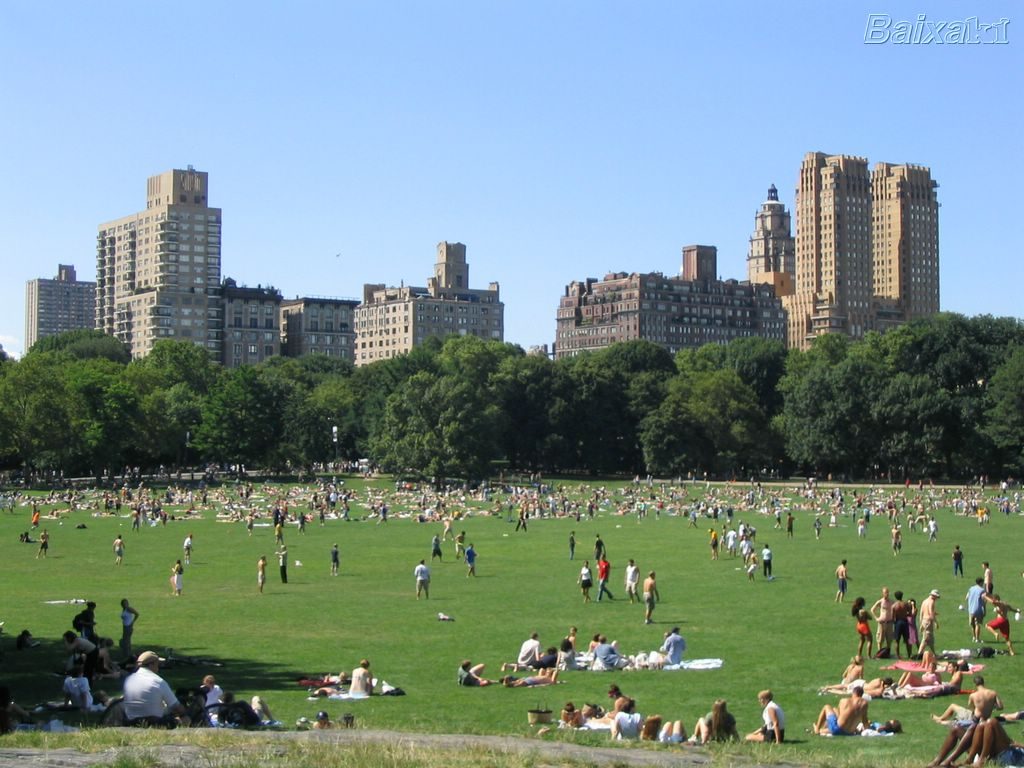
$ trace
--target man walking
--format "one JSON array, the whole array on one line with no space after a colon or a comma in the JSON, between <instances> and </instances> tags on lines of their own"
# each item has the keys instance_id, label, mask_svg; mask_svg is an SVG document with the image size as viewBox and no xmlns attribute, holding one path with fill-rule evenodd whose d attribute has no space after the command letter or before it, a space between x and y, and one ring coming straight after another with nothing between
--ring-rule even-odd
<instances>
[{"instance_id":1,"label":"man walking","mask_svg":"<svg viewBox=\"0 0 1024 768\"><path fill-rule=\"evenodd\" d=\"M599 587L598 602L601 602L603 596L607 594L610 600L614 600L614 596L606 586L610 576L610 564L603 555L598 561L597 565L598 567Z\"/></svg>"},{"instance_id":2,"label":"man walking","mask_svg":"<svg viewBox=\"0 0 1024 768\"><path fill-rule=\"evenodd\" d=\"M656 583L655 572L651 571L645 580L643 586L643 596L645 607L645 624L652 624L652 616L656 603L660 601L660 595L658 591Z\"/></svg>"}]
</instances>

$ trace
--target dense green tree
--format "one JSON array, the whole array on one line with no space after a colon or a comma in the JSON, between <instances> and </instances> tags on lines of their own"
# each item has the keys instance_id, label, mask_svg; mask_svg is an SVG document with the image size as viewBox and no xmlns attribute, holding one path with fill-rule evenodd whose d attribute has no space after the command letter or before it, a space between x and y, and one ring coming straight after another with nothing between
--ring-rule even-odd
<instances>
[{"instance_id":1,"label":"dense green tree","mask_svg":"<svg viewBox=\"0 0 1024 768\"><path fill-rule=\"evenodd\" d=\"M62 366L72 417L74 439L71 445L73 452L68 469L77 472L92 471L98 479L105 469L115 471L134 458L136 446L141 436L138 430L141 414L136 390L126 380L125 367L104 357L79 359Z\"/></svg>"},{"instance_id":2,"label":"dense green tree","mask_svg":"<svg viewBox=\"0 0 1024 768\"><path fill-rule=\"evenodd\" d=\"M80 359L105 358L115 363L126 364L130 361L130 353L123 343L117 339L98 330L86 329L78 329L39 339L29 350L29 354L55 353L63 353L73 358Z\"/></svg>"},{"instance_id":3,"label":"dense green tree","mask_svg":"<svg viewBox=\"0 0 1024 768\"><path fill-rule=\"evenodd\" d=\"M372 458L381 466L392 472L431 479L438 484L453 478L479 480L488 477L491 463L497 456L497 409L488 394L465 379L420 370L389 397L381 426L371 443Z\"/></svg>"},{"instance_id":4,"label":"dense green tree","mask_svg":"<svg viewBox=\"0 0 1024 768\"><path fill-rule=\"evenodd\" d=\"M194 439L195 446L209 460L250 466L275 465L281 461L282 440L284 435L284 407L290 394L288 384L282 379L269 377L249 365L226 372L203 402L202 419Z\"/></svg>"},{"instance_id":5,"label":"dense green tree","mask_svg":"<svg viewBox=\"0 0 1024 768\"><path fill-rule=\"evenodd\" d=\"M56 355L40 353L27 356L6 368L0 384L0 446L5 446L8 453L13 452L17 462L31 469L63 469L70 459L71 449L75 442L73 402L67 390L63 372L66 362Z\"/></svg>"},{"instance_id":6,"label":"dense green tree","mask_svg":"<svg viewBox=\"0 0 1024 768\"><path fill-rule=\"evenodd\" d=\"M1024 474L1024 345L1014 349L994 373L988 387L988 406L986 412L985 432L995 447L997 465L991 469L1005 471L1019 478Z\"/></svg>"}]
</instances>

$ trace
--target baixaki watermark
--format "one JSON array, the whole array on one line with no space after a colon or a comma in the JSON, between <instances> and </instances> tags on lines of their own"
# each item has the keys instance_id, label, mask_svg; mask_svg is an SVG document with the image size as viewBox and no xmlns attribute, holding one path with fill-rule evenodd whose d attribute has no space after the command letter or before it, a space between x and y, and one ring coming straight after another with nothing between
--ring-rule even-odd
<instances>
[{"instance_id":1,"label":"baixaki watermark","mask_svg":"<svg viewBox=\"0 0 1024 768\"><path fill-rule=\"evenodd\" d=\"M981 22L976 15L959 20L930 20L925 13L918 14L914 21L894 19L889 13L868 14L864 40L865 44L885 44L922 45L927 44L950 45L1008 44L1007 29L1010 19L1004 18L988 23Z\"/></svg>"}]
</instances>

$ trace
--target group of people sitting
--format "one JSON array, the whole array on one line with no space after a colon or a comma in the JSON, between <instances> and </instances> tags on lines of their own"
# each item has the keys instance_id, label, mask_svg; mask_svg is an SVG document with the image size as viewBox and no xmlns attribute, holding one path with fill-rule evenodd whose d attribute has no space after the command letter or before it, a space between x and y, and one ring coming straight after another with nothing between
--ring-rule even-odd
<instances>
[{"instance_id":1,"label":"group of people sitting","mask_svg":"<svg viewBox=\"0 0 1024 768\"><path fill-rule=\"evenodd\" d=\"M553 646L543 649L538 635L535 631L522 645L515 661L502 664L501 671L552 670L567 671L589 669L593 671L603 671L623 669L660 669L677 667L681 662L687 644L680 634L679 627L674 627L664 635L664 641L658 649L633 655L622 654L616 641L611 641L602 633L595 634L585 650L577 649L577 627L572 627L557 647Z\"/></svg>"},{"instance_id":2,"label":"group of people sitting","mask_svg":"<svg viewBox=\"0 0 1024 768\"><path fill-rule=\"evenodd\" d=\"M663 743L700 745L708 743L740 739L735 718L729 711L725 699L716 700L707 714L697 719L689 736L684 721L668 719L659 714L644 716L637 712L635 699L625 696L617 685L612 685L607 695L614 700L610 711L589 703L578 709L572 701L566 703L560 715L559 727L572 728L608 729L613 739L658 741ZM764 690L758 693L758 701L762 708L762 726L745 737L747 741L781 743L785 740L785 716L783 710L775 701L772 690Z\"/></svg>"}]
</instances>

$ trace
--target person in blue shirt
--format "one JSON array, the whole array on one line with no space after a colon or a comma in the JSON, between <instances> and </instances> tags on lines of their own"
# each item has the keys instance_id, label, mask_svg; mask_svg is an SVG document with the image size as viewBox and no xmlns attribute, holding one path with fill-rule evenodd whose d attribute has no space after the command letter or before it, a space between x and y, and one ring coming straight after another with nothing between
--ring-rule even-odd
<instances>
[{"instance_id":1,"label":"person in blue shirt","mask_svg":"<svg viewBox=\"0 0 1024 768\"><path fill-rule=\"evenodd\" d=\"M681 637L679 627L673 627L671 631L666 634L664 642L660 650L666 657L666 664L673 665L677 665L681 662L683 654L686 649L686 644L685 639Z\"/></svg>"},{"instance_id":2,"label":"person in blue shirt","mask_svg":"<svg viewBox=\"0 0 1024 768\"><path fill-rule=\"evenodd\" d=\"M471 542L465 552L465 562L467 566L467 577L476 575L475 566L477 555L474 546Z\"/></svg>"},{"instance_id":3,"label":"person in blue shirt","mask_svg":"<svg viewBox=\"0 0 1024 768\"><path fill-rule=\"evenodd\" d=\"M975 581L975 583L968 591L965 598L967 602L967 608L972 636L974 642L980 642L980 631L983 624L986 612L986 608L984 599L985 591L983 584L983 579L979 577Z\"/></svg>"}]
</instances>

